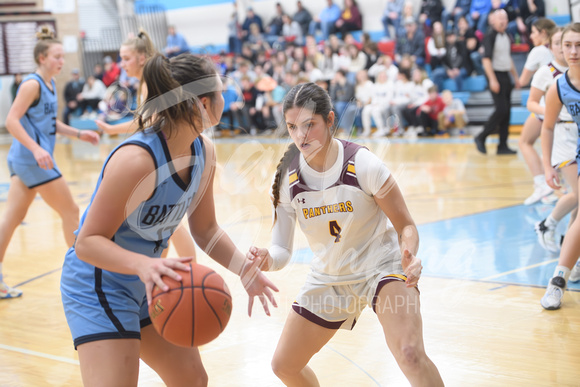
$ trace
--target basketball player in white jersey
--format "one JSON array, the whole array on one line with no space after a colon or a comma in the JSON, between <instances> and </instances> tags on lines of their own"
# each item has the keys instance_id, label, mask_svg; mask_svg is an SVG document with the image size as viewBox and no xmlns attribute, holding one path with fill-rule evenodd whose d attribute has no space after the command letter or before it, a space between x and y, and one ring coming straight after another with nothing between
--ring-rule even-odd
<instances>
[{"instance_id":1,"label":"basketball player in white jersey","mask_svg":"<svg viewBox=\"0 0 580 387\"><path fill-rule=\"evenodd\" d=\"M414 386L442 386L443 382L436 367L425 353L417 285L421 270L421 261L415 257L419 242L417 230L394 178L384 163L364 147L333 138L334 114L329 96L323 89L312 83L296 85L286 96L283 107L288 130L293 141L277 168L272 191L275 216L271 249L251 247L247 257L259 261L263 270L280 270L291 258L295 223L299 223L315 256L306 283L297 297L283 331L272 362L273 371L286 385L317 386L318 381L308 362L333 336L339 328L352 329L365 306L372 307L382 324L387 342L402 371Z\"/></svg>"}]
</instances>

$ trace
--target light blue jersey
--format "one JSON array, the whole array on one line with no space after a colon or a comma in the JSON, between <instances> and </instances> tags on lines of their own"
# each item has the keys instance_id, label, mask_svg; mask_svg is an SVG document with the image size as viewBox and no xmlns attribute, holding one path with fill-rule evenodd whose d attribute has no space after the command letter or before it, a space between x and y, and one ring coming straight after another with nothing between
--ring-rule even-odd
<instances>
[{"instance_id":1,"label":"light blue jersey","mask_svg":"<svg viewBox=\"0 0 580 387\"><path fill-rule=\"evenodd\" d=\"M128 275L116 273L101 269L80 260L77 256L73 245L66 255L61 280L61 293L66 316L75 342L75 347L86 342L115 338L140 338L140 327L150 323L148 316L144 285L137 275ZM168 240L182 220L199 188L202 174L205 167L205 150L202 137L198 137L191 145L191 180L188 185L179 177L174 168L164 135L147 129L132 136L117 147L106 160L91 201L80 222L79 230L82 228L87 214L90 210L93 199L100 186L105 168L112 155L120 148L129 144L141 146L148 151L156 165L156 188L150 198L140 203L134 211L128 215L113 237L113 241L125 249L152 257L159 257L167 245Z\"/></svg>"},{"instance_id":2,"label":"light blue jersey","mask_svg":"<svg viewBox=\"0 0 580 387\"><path fill-rule=\"evenodd\" d=\"M40 84L40 97L28 109L25 114L20 120L20 122L30 137L35 141L44 149L52 155L54 150L56 135L57 103L56 86L54 80L51 80L52 91L37 73L33 73L24 78L23 83L32 79L36 81ZM7 158L9 163L14 163L28 165L38 165L31 151L14 138Z\"/></svg>"},{"instance_id":3,"label":"light blue jersey","mask_svg":"<svg viewBox=\"0 0 580 387\"><path fill-rule=\"evenodd\" d=\"M568 70L557 81L557 89L560 100L567 109L572 118L578 127L579 135L580 133L580 91L574 87L570 81ZM580 176L580 137L577 144L577 153L576 158L578 165L578 172Z\"/></svg>"}]
</instances>

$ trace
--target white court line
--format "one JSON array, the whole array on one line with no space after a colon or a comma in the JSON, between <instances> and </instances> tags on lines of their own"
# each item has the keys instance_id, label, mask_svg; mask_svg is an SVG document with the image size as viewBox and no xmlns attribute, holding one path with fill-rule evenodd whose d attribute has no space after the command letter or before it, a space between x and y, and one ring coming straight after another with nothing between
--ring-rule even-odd
<instances>
[{"instance_id":1,"label":"white court line","mask_svg":"<svg viewBox=\"0 0 580 387\"><path fill-rule=\"evenodd\" d=\"M35 356L47 359L66 363L74 365L78 365L80 364L78 360L47 354L39 352L11 346L0 344L0 349L21 353L22 354Z\"/></svg>"},{"instance_id":2,"label":"white court line","mask_svg":"<svg viewBox=\"0 0 580 387\"><path fill-rule=\"evenodd\" d=\"M504 272L490 276L483 278L479 279L482 281L486 281L497 278L507 275L526 270L540 266L546 265L558 261L558 259L553 259L551 260L542 262L527 266Z\"/></svg>"}]
</instances>

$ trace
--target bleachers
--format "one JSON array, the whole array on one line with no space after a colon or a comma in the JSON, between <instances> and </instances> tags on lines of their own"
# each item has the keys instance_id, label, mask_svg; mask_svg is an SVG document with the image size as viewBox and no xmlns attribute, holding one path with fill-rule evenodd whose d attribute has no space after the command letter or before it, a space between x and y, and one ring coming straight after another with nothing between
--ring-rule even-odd
<instances>
[{"instance_id":1,"label":"bleachers","mask_svg":"<svg viewBox=\"0 0 580 387\"><path fill-rule=\"evenodd\" d=\"M98 126L96 124L95 120L82 118L79 116L72 116L70 119L70 125L75 128L83 130L98 130ZM133 116L127 116L115 121L107 122L112 125L127 122L133 120Z\"/></svg>"}]
</instances>

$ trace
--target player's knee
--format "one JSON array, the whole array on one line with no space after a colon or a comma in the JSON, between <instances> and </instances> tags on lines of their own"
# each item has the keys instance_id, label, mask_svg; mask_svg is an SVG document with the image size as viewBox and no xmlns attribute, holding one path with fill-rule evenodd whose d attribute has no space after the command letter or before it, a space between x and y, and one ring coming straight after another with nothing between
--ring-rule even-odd
<instances>
[{"instance_id":1,"label":"player's knee","mask_svg":"<svg viewBox=\"0 0 580 387\"><path fill-rule=\"evenodd\" d=\"M421 352L416 345L408 344L403 344L401 348L400 347L400 352L398 361L402 368L415 368L419 365L421 357Z\"/></svg>"},{"instance_id":2,"label":"player's knee","mask_svg":"<svg viewBox=\"0 0 580 387\"><path fill-rule=\"evenodd\" d=\"M275 356L272 360L271 365L272 370L277 377L283 380L284 378L294 374L300 371L301 370L291 370L293 369L287 365L289 364L279 357Z\"/></svg>"}]
</instances>

